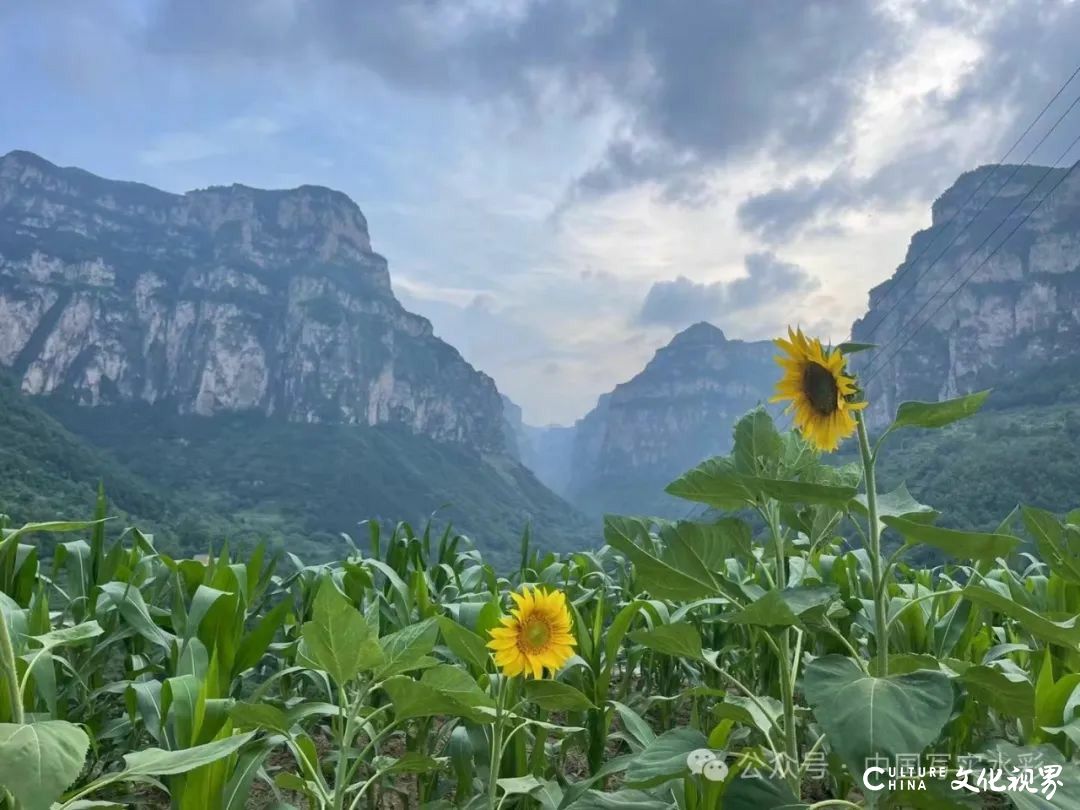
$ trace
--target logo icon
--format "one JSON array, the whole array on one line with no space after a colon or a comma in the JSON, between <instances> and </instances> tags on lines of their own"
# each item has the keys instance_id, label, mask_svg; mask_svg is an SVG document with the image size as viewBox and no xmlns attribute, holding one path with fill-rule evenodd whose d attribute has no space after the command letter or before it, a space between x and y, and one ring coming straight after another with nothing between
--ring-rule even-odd
<instances>
[{"instance_id":1,"label":"logo icon","mask_svg":"<svg viewBox=\"0 0 1080 810\"><path fill-rule=\"evenodd\" d=\"M712 782L721 782L725 780L729 772L728 768L721 754L709 749L702 748L692 751L687 757L687 765L693 775L699 775Z\"/></svg>"}]
</instances>

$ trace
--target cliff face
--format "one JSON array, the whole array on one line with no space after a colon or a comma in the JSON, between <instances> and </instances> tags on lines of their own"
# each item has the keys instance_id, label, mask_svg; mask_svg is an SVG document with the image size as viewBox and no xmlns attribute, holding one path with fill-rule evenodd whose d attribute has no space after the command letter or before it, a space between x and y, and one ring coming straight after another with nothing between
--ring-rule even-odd
<instances>
[{"instance_id":1,"label":"cliff face","mask_svg":"<svg viewBox=\"0 0 1080 810\"><path fill-rule=\"evenodd\" d=\"M658 502L663 486L702 460L730 449L732 426L739 416L770 397L775 378L774 347L769 341L751 342L726 339L722 331L707 323L699 323L676 335L666 347L660 349L642 372L600 399L597 408L576 424L568 495L573 502L592 511L617 510L641 512L646 502L662 512L670 511L670 505Z\"/></svg>"},{"instance_id":2,"label":"cliff face","mask_svg":"<svg viewBox=\"0 0 1080 810\"><path fill-rule=\"evenodd\" d=\"M915 336L894 360L882 366L883 360L981 264L1066 171L1054 170L1008 220L1007 215L1047 170L1041 167L1023 167L1007 187L1001 188L1015 167L984 167L965 174L933 204L932 227L913 236L906 261L889 280L871 291L868 314L853 325L853 340L877 343L882 351L856 356L855 368L869 372L870 423L880 426L892 418L899 403L910 399L937 400L1003 384L1076 358L1080 351L1080 174L1075 173L1062 183L1002 247ZM1005 223L978 252L971 253L1003 219ZM966 229L965 225L996 191L998 195ZM990 172L994 172L970 202L965 203ZM965 229L943 256L942 252L960 229ZM944 283L944 287L919 315L919 310Z\"/></svg>"},{"instance_id":3,"label":"cliff face","mask_svg":"<svg viewBox=\"0 0 1080 810\"><path fill-rule=\"evenodd\" d=\"M406 311L393 296L386 260L372 251L366 222L359 208L345 195L319 186L271 192L234 185L175 195L138 184L105 180L77 169L59 168L28 152L13 152L0 158L0 364L13 370L26 394L62 396L90 406L131 400L166 404L184 414L256 411L294 421L376 425L396 422L421 435L497 453L505 448L501 400L492 380L471 367L454 348L434 337L429 321Z\"/></svg>"}]
</instances>

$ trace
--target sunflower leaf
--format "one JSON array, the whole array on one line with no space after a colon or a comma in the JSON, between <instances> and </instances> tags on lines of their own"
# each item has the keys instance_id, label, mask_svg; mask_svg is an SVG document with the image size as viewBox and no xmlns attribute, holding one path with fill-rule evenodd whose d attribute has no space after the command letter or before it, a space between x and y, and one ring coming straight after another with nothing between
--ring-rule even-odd
<instances>
[{"instance_id":1,"label":"sunflower leaf","mask_svg":"<svg viewBox=\"0 0 1080 810\"><path fill-rule=\"evenodd\" d=\"M897 411L896 417L890 430L906 427L939 428L973 415L978 412L989 395L989 389L961 397L939 402L924 402L912 401L901 403Z\"/></svg>"}]
</instances>

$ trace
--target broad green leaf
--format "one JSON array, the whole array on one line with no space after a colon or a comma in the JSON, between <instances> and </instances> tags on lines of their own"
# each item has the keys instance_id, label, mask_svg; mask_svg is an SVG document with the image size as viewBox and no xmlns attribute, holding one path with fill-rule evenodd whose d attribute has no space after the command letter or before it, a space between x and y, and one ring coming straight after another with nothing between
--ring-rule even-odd
<instances>
[{"instance_id":1,"label":"broad green leaf","mask_svg":"<svg viewBox=\"0 0 1080 810\"><path fill-rule=\"evenodd\" d=\"M700 632L694 626L684 622L660 625L651 629L640 629L629 633L629 638L633 641L661 653L691 660L703 660Z\"/></svg>"},{"instance_id":2,"label":"broad green leaf","mask_svg":"<svg viewBox=\"0 0 1080 810\"><path fill-rule=\"evenodd\" d=\"M723 509L732 509L771 498L784 503L822 504L844 508L857 493L856 487L831 485L801 481L781 480L744 474L737 471L733 462L726 458L714 458L705 461L668 485L665 491L674 496Z\"/></svg>"},{"instance_id":3,"label":"broad green leaf","mask_svg":"<svg viewBox=\"0 0 1080 810\"><path fill-rule=\"evenodd\" d=\"M482 671L486 669L489 655L485 642L482 638L449 617L442 616L438 618L438 627L447 646L462 660Z\"/></svg>"},{"instance_id":4,"label":"broad green leaf","mask_svg":"<svg viewBox=\"0 0 1080 810\"><path fill-rule=\"evenodd\" d=\"M800 624L800 617L809 612L826 604L834 598L836 591L831 587L821 586L817 587L766 591L764 595L744 608L726 617L725 620L734 624L745 624L766 627L788 627Z\"/></svg>"},{"instance_id":5,"label":"broad green leaf","mask_svg":"<svg viewBox=\"0 0 1080 810\"><path fill-rule=\"evenodd\" d=\"M593 703L581 692L573 686L559 681L542 679L526 681L524 687L524 698L548 711L583 711L594 708Z\"/></svg>"},{"instance_id":6,"label":"broad green leaf","mask_svg":"<svg viewBox=\"0 0 1080 810\"><path fill-rule=\"evenodd\" d=\"M742 595L734 584L724 579L725 559L742 541L745 525L738 521L731 520L712 525L683 522L667 524L663 533L664 548L657 549L649 531L649 523L640 519L606 515L604 523L605 541L635 564L639 578L655 598L686 601L725 595L736 597Z\"/></svg>"},{"instance_id":7,"label":"broad green leaf","mask_svg":"<svg viewBox=\"0 0 1080 810\"><path fill-rule=\"evenodd\" d=\"M477 722L490 722L494 713L485 710L494 708L494 701L479 688L468 673L454 666L442 665L425 671L419 681L405 676L394 676L383 682L383 688L390 697L398 720L439 715L458 716Z\"/></svg>"},{"instance_id":8,"label":"broad green leaf","mask_svg":"<svg viewBox=\"0 0 1080 810\"><path fill-rule=\"evenodd\" d=\"M51 720L24 724L0 724L0 786L10 792L24 810L47 810L80 775L89 746L89 738L79 726L63 721Z\"/></svg>"},{"instance_id":9,"label":"broad green leaf","mask_svg":"<svg viewBox=\"0 0 1080 810\"><path fill-rule=\"evenodd\" d=\"M691 751L705 747L708 739L697 729L687 727L674 729L663 734L651 741L642 751L635 755L626 772L627 784L633 787L642 788L654 787L675 778L680 778L689 773L687 758Z\"/></svg>"},{"instance_id":10,"label":"broad green leaf","mask_svg":"<svg viewBox=\"0 0 1080 810\"><path fill-rule=\"evenodd\" d=\"M439 627L435 620L431 618L405 627L389 635L379 639L379 644L382 649L384 662L376 672L376 679L380 680L393 675L401 674L410 670L438 663L427 655L434 649L439 633Z\"/></svg>"},{"instance_id":11,"label":"broad green leaf","mask_svg":"<svg viewBox=\"0 0 1080 810\"><path fill-rule=\"evenodd\" d=\"M932 546L960 559L970 559L982 561L992 561L998 558L1007 557L1020 543L1019 538L1002 534L947 529L898 517L887 516L880 519L883 523L903 535L910 545L921 544Z\"/></svg>"},{"instance_id":12,"label":"broad green leaf","mask_svg":"<svg viewBox=\"0 0 1080 810\"><path fill-rule=\"evenodd\" d=\"M439 761L431 757L414 751L410 751L384 765L381 758L376 761L376 768L385 775L404 773L427 773L439 769L440 765Z\"/></svg>"},{"instance_id":13,"label":"broad green leaf","mask_svg":"<svg viewBox=\"0 0 1080 810\"><path fill-rule=\"evenodd\" d=\"M902 481L896 488L888 492L877 494L876 504L879 520L886 517L900 517L917 522L931 522L939 513L928 505L917 502ZM853 509L864 516L868 516L867 498L865 493L859 493L852 502Z\"/></svg>"},{"instance_id":14,"label":"broad green leaf","mask_svg":"<svg viewBox=\"0 0 1080 810\"><path fill-rule=\"evenodd\" d=\"M725 696L724 701L713 707L713 717L717 720L732 720L750 728L754 728L770 739L779 740L777 724L783 712L783 707L779 700L765 696L753 698L743 695L730 693Z\"/></svg>"},{"instance_id":15,"label":"broad green leaf","mask_svg":"<svg viewBox=\"0 0 1080 810\"><path fill-rule=\"evenodd\" d=\"M810 662L804 673L804 692L818 722L827 734L827 741L854 773L860 773L866 758L880 755L892 758L902 753L919 754L937 738L949 718L953 702L953 687L947 675L938 671L920 671L896 676L876 677L867 674L851 659L837 655L828 655Z\"/></svg>"},{"instance_id":16,"label":"broad green leaf","mask_svg":"<svg viewBox=\"0 0 1080 810\"><path fill-rule=\"evenodd\" d=\"M339 685L345 685L363 671L377 668L384 663L385 657L371 628L360 611L351 605L330 579L324 579L317 592L312 610L312 620L303 624L301 632L306 654Z\"/></svg>"},{"instance_id":17,"label":"broad green leaf","mask_svg":"<svg viewBox=\"0 0 1080 810\"><path fill-rule=\"evenodd\" d=\"M731 780L723 795L723 810L802 810L811 806L800 801L793 793L785 781L756 775L749 776L739 775Z\"/></svg>"},{"instance_id":18,"label":"broad green leaf","mask_svg":"<svg viewBox=\"0 0 1080 810\"><path fill-rule=\"evenodd\" d=\"M903 403L899 406L896 417L890 429L908 427L939 428L973 415L981 408L989 394L989 389L953 399L934 403L912 401Z\"/></svg>"},{"instance_id":19,"label":"broad green leaf","mask_svg":"<svg viewBox=\"0 0 1080 810\"><path fill-rule=\"evenodd\" d=\"M214 762L229 756L237 751L254 737L257 732L249 732L192 747L173 751L152 748L130 753L124 755L125 769L117 776L120 779L136 776L163 776L184 773Z\"/></svg>"},{"instance_id":20,"label":"broad green leaf","mask_svg":"<svg viewBox=\"0 0 1080 810\"><path fill-rule=\"evenodd\" d=\"M770 416L764 408L759 407L752 410L736 422L734 429L734 443L732 454L736 471L745 474L754 475L775 469L782 449L782 441Z\"/></svg>"},{"instance_id":21,"label":"broad green leaf","mask_svg":"<svg viewBox=\"0 0 1080 810\"><path fill-rule=\"evenodd\" d=\"M998 612L1014 620L1038 638L1074 650L1080 647L1080 627L1075 616L1065 621L1054 621L1019 604L1008 597L981 585L968 585L963 592L963 596L975 603Z\"/></svg>"},{"instance_id":22,"label":"broad green leaf","mask_svg":"<svg viewBox=\"0 0 1080 810\"><path fill-rule=\"evenodd\" d=\"M1033 718L1035 713L1035 690L1031 682L1025 677L990 666L976 665L965 670L960 679L978 705L986 705L1009 717L1022 718Z\"/></svg>"}]
</instances>

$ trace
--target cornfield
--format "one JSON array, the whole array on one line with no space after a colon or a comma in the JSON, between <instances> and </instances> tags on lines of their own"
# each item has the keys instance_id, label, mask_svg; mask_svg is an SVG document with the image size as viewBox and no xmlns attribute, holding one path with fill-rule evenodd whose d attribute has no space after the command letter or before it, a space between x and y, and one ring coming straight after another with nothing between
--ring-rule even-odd
<instances>
[{"instance_id":1,"label":"cornfield","mask_svg":"<svg viewBox=\"0 0 1080 810\"><path fill-rule=\"evenodd\" d=\"M240 557L226 546L201 559L173 559L138 529L114 530L102 496L94 520L3 526L0 558L0 805L10 810L136 806L236 810L243 807L376 808L541 808L668 810L858 807L1080 807L1080 623L1080 511L1063 516L1020 506L993 533L942 528L935 507L919 503L904 488L878 493L872 470L893 431L938 428L976 412L985 394L938 403L906 403L873 446L859 420L860 465L836 467L797 431L779 432L766 410L756 409L736 423L732 453L706 461L669 485L668 492L707 509L696 521L608 516L601 547L563 556L538 552L524 533L518 570L496 572L460 534L371 524L343 561L317 565L260 547ZM564 595L574 649L562 666L511 674L495 664L489 644L518 595L536 590ZM909 565L911 551L929 547L941 562L928 568ZM51 559L43 560L36 541L57 534Z\"/></svg>"}]
</instances>

